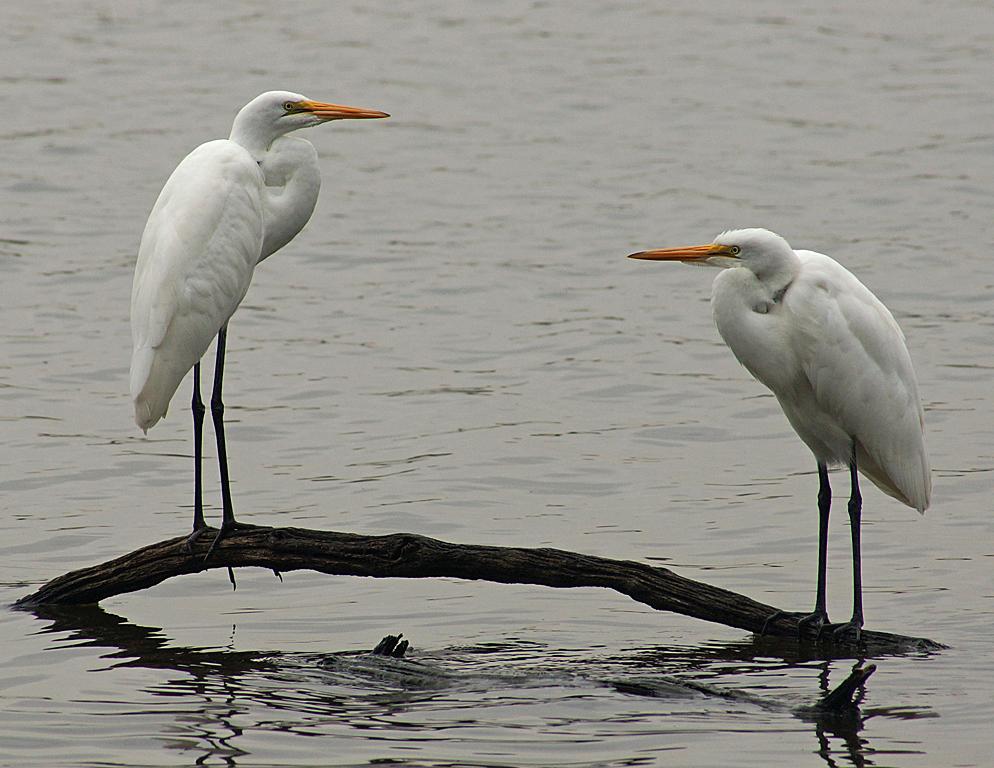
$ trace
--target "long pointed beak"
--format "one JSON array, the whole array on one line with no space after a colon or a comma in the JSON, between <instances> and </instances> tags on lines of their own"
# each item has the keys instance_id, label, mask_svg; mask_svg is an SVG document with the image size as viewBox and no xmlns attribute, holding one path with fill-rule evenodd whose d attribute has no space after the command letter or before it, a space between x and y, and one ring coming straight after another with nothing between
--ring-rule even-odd
<instances>
[{"instance_id":1,"label":"long pointed beak","mask_svg":"<svg viewBox=\"0 0 994 768\"><path fill-rule=\"evenodd\" d=\"M297 104L300 109L311 113L324 120L349 119L363 119L386 118L389 114L381 111L364 108L312 101L302 101Z\"/></svg>"},{"instance_id":2,"label":"long pointed beak","mask_svg":"<svg viewBox=\"0 0 994 768\"><path fill-rule=\"evenodd\" d=\"M653 249L630 254L628 258L647 260L695 262L704 261L716 256L735 257L730 246L711 243L706 245L686 246L673 248Z\"/></svg>"}]
</instances>

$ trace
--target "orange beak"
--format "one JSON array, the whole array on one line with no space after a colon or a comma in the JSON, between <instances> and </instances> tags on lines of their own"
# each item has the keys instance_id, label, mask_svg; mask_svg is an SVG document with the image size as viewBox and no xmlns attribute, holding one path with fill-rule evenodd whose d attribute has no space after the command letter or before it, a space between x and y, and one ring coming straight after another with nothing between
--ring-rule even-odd
<instances>
[{"instance_id":1,"label":"orange beak","mask_svg":"<svg viewBox=\"0 0 994 768\"><path fill-rule=\"evenodd\" d=\"M647 260L680 261L690 263L704 261L716 256L722 256L732 258L736 258L736 252L732 251L732 246L716 244L712 244L648 250L630 254L628 258Z\"/></svg>"},{"instance_id":2,"label":"orange beak","mask_svg":"<svg viewBox=\"0 0 994 768\"><path fill-rule=\"evenodd\" d=\"M348 106L312 101L299 101L296 106L302 111L309 112L324 120L349 119L363 119L386 118L389 114L381 111L357 107Z\"/></svg>"}]
</instances>

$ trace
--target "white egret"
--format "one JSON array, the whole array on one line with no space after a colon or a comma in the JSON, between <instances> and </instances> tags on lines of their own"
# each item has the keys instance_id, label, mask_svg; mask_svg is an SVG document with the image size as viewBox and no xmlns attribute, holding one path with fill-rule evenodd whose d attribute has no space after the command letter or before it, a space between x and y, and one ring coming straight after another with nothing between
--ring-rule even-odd
<instances>
[{"instance_id":1,"label":"white egret","mask_svg":"<svg viewBox=\"0 0 994 768\"><path fill-rule=\"evenodd\" d=\"M815 455L819 479L819 555L815 611L801 619L800 627L813 626L819 634L828 624L825 590L828 522L831 500L828 467L839 464L849 467L851 494L848 507L851 527L854 595L852 619L834 630L859 636L863 622L860 543L861 500L857 469L886 493L923 513L930 503L930 467L924 439L924 421L916 377L902 331L887 308L853 274L828 256L807 250L794 251L782 237L763 228L726 231L708 245L650 250L632 254L630 258L703 264L724 268L714 281L711 300L714 320L720 334L744 368L775 394L792 427Z\"/></svg>"},{"instance_id":2,"label":"white egret","mask_svg":"<svg viewBox=\"0 0 994 768\"><path fill-rule=\"evenodd\" d=\"M140 244L131 299L132 350L130 388L136 423L145 433L165 415L171 398L192 366L195 457L193 542L206 527L203 514L201 470L204 405L200 396L200 360L216 336L217 342L211 409L216 436L222 495L222 524L210 550L236 523L232 508L223 426L222 382L227 324L248 290L256 265L293 239L311 217L321 187L316 149L307 140L286 136L290 132L334 120L389 117L385 112L312 101L297 93L276 91L261 94L242 108L235 117L229 138L203 143L183 159L166 182L148 218ZM199 105L214 108L209 99Z\"/></svg>"}]
</instances>

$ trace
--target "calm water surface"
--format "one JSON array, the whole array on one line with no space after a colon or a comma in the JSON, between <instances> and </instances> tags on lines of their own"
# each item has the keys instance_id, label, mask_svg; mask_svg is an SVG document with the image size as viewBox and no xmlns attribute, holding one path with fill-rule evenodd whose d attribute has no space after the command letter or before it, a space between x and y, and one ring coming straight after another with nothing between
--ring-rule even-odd
<instances>
[{"instance_id":1,"label":"calm water surface","mask_svg":"<svg viewBox=\"0 0 994 768\"><path fill-rule=\"evenodd\" d=\"M894 310L908 337L921 378L935 475L934 506L924 518L867 487L864 538L867 626L930 637L950 646L941 654L879 658L862 703L862 721L824 726L793 713L845 677L854 659L820 659L814 650L654 611L612 593L450 581L382 580L244 571L234 594L220 571L183 578L85 610L46 614L0 612L0 764L8 766L477 764L495 766L765 765L990 766L992 761L994 583L992 361L994 266L994 15L986 2L860 2L482 3L63 3L15 0L0 11L2 325L0 332L2 599L7 605L48 578L184 531L190 518L190 433L184 385L169 417L145 438L133 425L127 392L129 288L140 230L165 177L193 145L227 134L234 111L260 91L278 87L391 112L390 120L311 130L325 184L313 221L295 242L263 266L231 327L227 395L236 512L243 521L375 533L407 531L472 543L555 547L671 565L677 572L797 610L811 607L816 533L814 463L769 396L733 359L711 326L708 271L626 261L625 254L643 247L705 242L727 227L766 226L850 266ZM838 618L850 612L846 519L832 522L829 610ZM401 630L415 645L411 663L374 661L358 652ZM716 685L741 697L688 692L679 681Z\"/></svg>"}]
</instances>

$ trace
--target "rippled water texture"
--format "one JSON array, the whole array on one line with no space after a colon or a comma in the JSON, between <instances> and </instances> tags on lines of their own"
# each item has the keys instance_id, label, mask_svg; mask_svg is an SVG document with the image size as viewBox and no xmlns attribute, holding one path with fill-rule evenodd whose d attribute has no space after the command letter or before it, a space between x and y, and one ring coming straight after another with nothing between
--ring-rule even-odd
<instances>
[{"instance_id":1,"label":"rippled water texture","mask_svg":"<svg viewBox=\"0 0 994 768\"><path fill-rule=\"evenodd\" d=\"M814 463L768 394L736 363L713 329L708 304L711 271L625 260L637 248L705 242L725 228L763 225L846 264L892 308L906 333L921 378L935 478L934 506L924 518L868 487L864 499L864 572L867 627L930 637L950 647L938 655L878 658L857 721L828 726L797 713L846 676L854 659L820 659L814 650L648 609L614 593L438 580L384 580L243 571L235 593L219 570L174 580L82 612L0 612L0 765L351 765L626 766L990 765L994 677L991 501L994 190L994 20L986 3L948 2L411 3L407 2L68 3L13 1L0 10L0 267L3 279L0 336L2 599L7 605L50 577L185 531L191 514L191 443L185 383L168 417L145 437L133 426L127 391L129 289L140 230L165 177L192 146L227 134L234 111L259 92L276 87L391 112L391 120L336 124L307 133L319 152L325 187L309 227L263 267L230 328L226 391L236 515L248 522L374 533L409 531L463 542L560 548L671 565L677 572L801 611L813 601L816 528ZM850 612L847 519L837 512L830 541L829 610L837 618ZM398 630L414 643L409 660L375 660L359 652ZM216 517L217 484L212 468L206 487Z\"/></svg>"}]
</instances>

